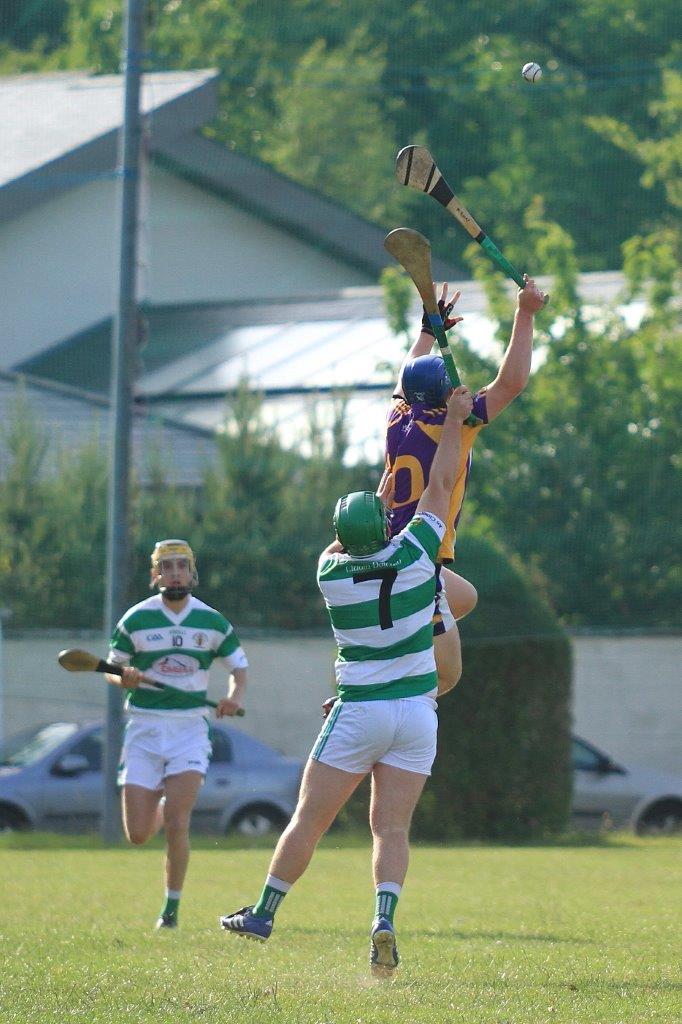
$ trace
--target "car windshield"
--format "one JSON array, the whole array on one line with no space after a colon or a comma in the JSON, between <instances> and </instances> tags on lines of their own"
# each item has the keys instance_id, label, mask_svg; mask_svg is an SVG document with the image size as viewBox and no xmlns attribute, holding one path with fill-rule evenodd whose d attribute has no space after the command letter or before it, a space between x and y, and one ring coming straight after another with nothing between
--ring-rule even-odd
<instances>
[{"instance_id":1,"label":"car windshield","mask_svg":"<svg viewBox=\"0 0 682 1024\"><path fill-rule=\"evenodd\" d=\"M23 732L5 742L0 748L0 766L24 767L33 764L54 750L63 742L77 732L78 726L73 723L55 723L38 728Z\"/></svg>"}]
</instances>

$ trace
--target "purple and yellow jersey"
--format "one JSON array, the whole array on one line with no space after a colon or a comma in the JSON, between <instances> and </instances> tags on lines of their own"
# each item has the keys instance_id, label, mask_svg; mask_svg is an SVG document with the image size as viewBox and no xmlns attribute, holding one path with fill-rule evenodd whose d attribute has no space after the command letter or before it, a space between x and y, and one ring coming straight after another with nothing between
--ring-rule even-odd
<instances>
[{"instance_id":1,"label":"purple and yellow jersey","mask_svg":"<svg viewBox=\"0 0 682 1024\"><path fill-rule=\"evenodd\" d=\"M399 533L414 516L417 504L427 486L432 462L437 448L446 414L445 407L434 408L417 403L410 407L404 400L398 400L391 406L388 416L386 436L386 466L394 473L395 493L391 504L390 527L392 536ZM474 396L473 412L482 422L473 427L463 424L460 462L451 498L446 524L446 532L438 553L438 562L448 562L454 560L456 531L463 503L472 460L472 447L478 433L487 422L485 390Z\"/></svg>"}]
</instances>

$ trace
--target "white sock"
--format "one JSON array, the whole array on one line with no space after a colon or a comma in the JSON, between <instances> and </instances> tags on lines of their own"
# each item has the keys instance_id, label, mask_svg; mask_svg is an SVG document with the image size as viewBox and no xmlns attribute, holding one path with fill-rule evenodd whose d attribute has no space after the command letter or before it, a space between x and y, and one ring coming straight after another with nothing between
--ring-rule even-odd
<instances>
[{"instance_id":1,"label":"white sock","mask_svg":"<svg viewBox=\"0 0 682 1024\"><path fill-rule=\"evenodd\" d=\"M399 897L401 893L402 887L400 884L392 882L386 882L382 883L379 883L375 886L377 895L380 891L391 893L397 897Z\"/></svg>"},{"instance_id":2,"label":"white sock","mask_svg":"<svg viewBox=\"0 0 682 1024\"><path fill-rule=\"evenodd\" d=\"M175 899L179 900L181 897L182 890L176 890L166 889L166 898Z\"/></svg>"},{"instance_id":3,"label":"white sock","mask_svg":"<svg viewBox=\"0 0 682 1024\"><path fill-rule=\"evenodd\" d=\"M293 883L289 883L280 879L275 876L268 874L264 884L284 893L288 893L291 888Z\"/></svg>"}]
</instances>

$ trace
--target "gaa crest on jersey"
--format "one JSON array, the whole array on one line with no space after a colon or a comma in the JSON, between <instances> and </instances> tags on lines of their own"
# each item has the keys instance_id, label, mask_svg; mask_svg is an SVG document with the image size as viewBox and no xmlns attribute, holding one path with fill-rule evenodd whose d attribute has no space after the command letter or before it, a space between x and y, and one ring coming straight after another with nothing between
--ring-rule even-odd
<instances>
[{"instance_id":1,"label":"gaa crest on jersey","mask_svg":"<svg viewBox=\"0 0 682 1024\"><path fill-rule=\"evenodd\" d=\"M192 640L194 646L200 649L207 647L208 643L208 636L204 633L198 632L193 635Z\"/></svg>"}]
</instances>

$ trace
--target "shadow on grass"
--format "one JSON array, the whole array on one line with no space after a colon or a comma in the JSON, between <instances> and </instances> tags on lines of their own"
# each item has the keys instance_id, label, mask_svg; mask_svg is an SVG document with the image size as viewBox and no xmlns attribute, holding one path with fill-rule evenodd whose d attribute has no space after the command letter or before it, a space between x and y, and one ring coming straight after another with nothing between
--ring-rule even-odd
<instances>
[{"instance_id":1,"label":"shadow on grass","mask_svg":"<svg viewBox=\"0 0 682 1024\"><path fill-rule=\"evenodd\" d=\"M581 945L594 945L594 941L589 939L554 935L550 934L519 933L500 931L489 932L476 930L468 931L447 929L409 929L409 935L416 937L469 941L478 939L488 941L509 941L547 943L552 944L557 943Z\"/></svg>"},{"instance_id":2,"label":"shadow on grass","mask_svg":"<svg viewBox=\"0 0 682 1024\"><path fill-rule=\"evenodd\" d=\"M434 850L465 849L561 849L584 848L611 850L634 849L639 850L648 842L661 843L662 839L645 840L624 832L599 833L577 832L554 837L522 842L498 840L473 840L459 839L446 842L413 838L410 845L415 849L426 848ZM67 849L102 850L106 848L97 832L84 834L35 832L30 830L0 833L0 850L34 850ZM274 832L263 836L250 837L234 834L225 835L191 834L192 849L217 851L272 850L279 836ZM358 829L346 830L337 827L321 839L319 849L368 849L371 844L370 832ZM161 833L146 844L146 848L163 850L164 838ZM112 849L129 848L121 835L120 841Z\"/></svg>"},{"instance_id":3,"label":"shadow on grass","mask_svg":"<svg viewBox=\"0 0 682 1024\"><path fill-rule=\"evenodd\" d=\"M28 851L51 850L120 850L131 849L129 845L122 836L119 841L107 847L97 833L74 834L22 831L19 832L0 833L0 852L7 850L24 850ZM259 837L191 835L191 845L193 850L235 851L256 850L273 850L278 836L274 834ZM162 833L145 843L144 848L162 851L165 847L164 837Z\"/></svg>"},{"instance_id":4,"label":"shadow on grass","mask_svg":"<svg viewBox=\"0 0 682 1024\"><path fill-rule=\"evenodd\" d=\"M473 930L467 931L450 928L436 929L420 929L408 928L405 933L411 938L430 938L440 940L453 940L467 942L474 940L493 941L512 941L521 943L530 942L554 944L585 945L594 945L594 940L548 934L519 933L500 931L483 931ZM287 930L298 935L318 937L328 936L329 932L323 928L311 928L289 925ZM365 935L365 932L354 928L353 933Z\"/></svg>"}]
</instances>

